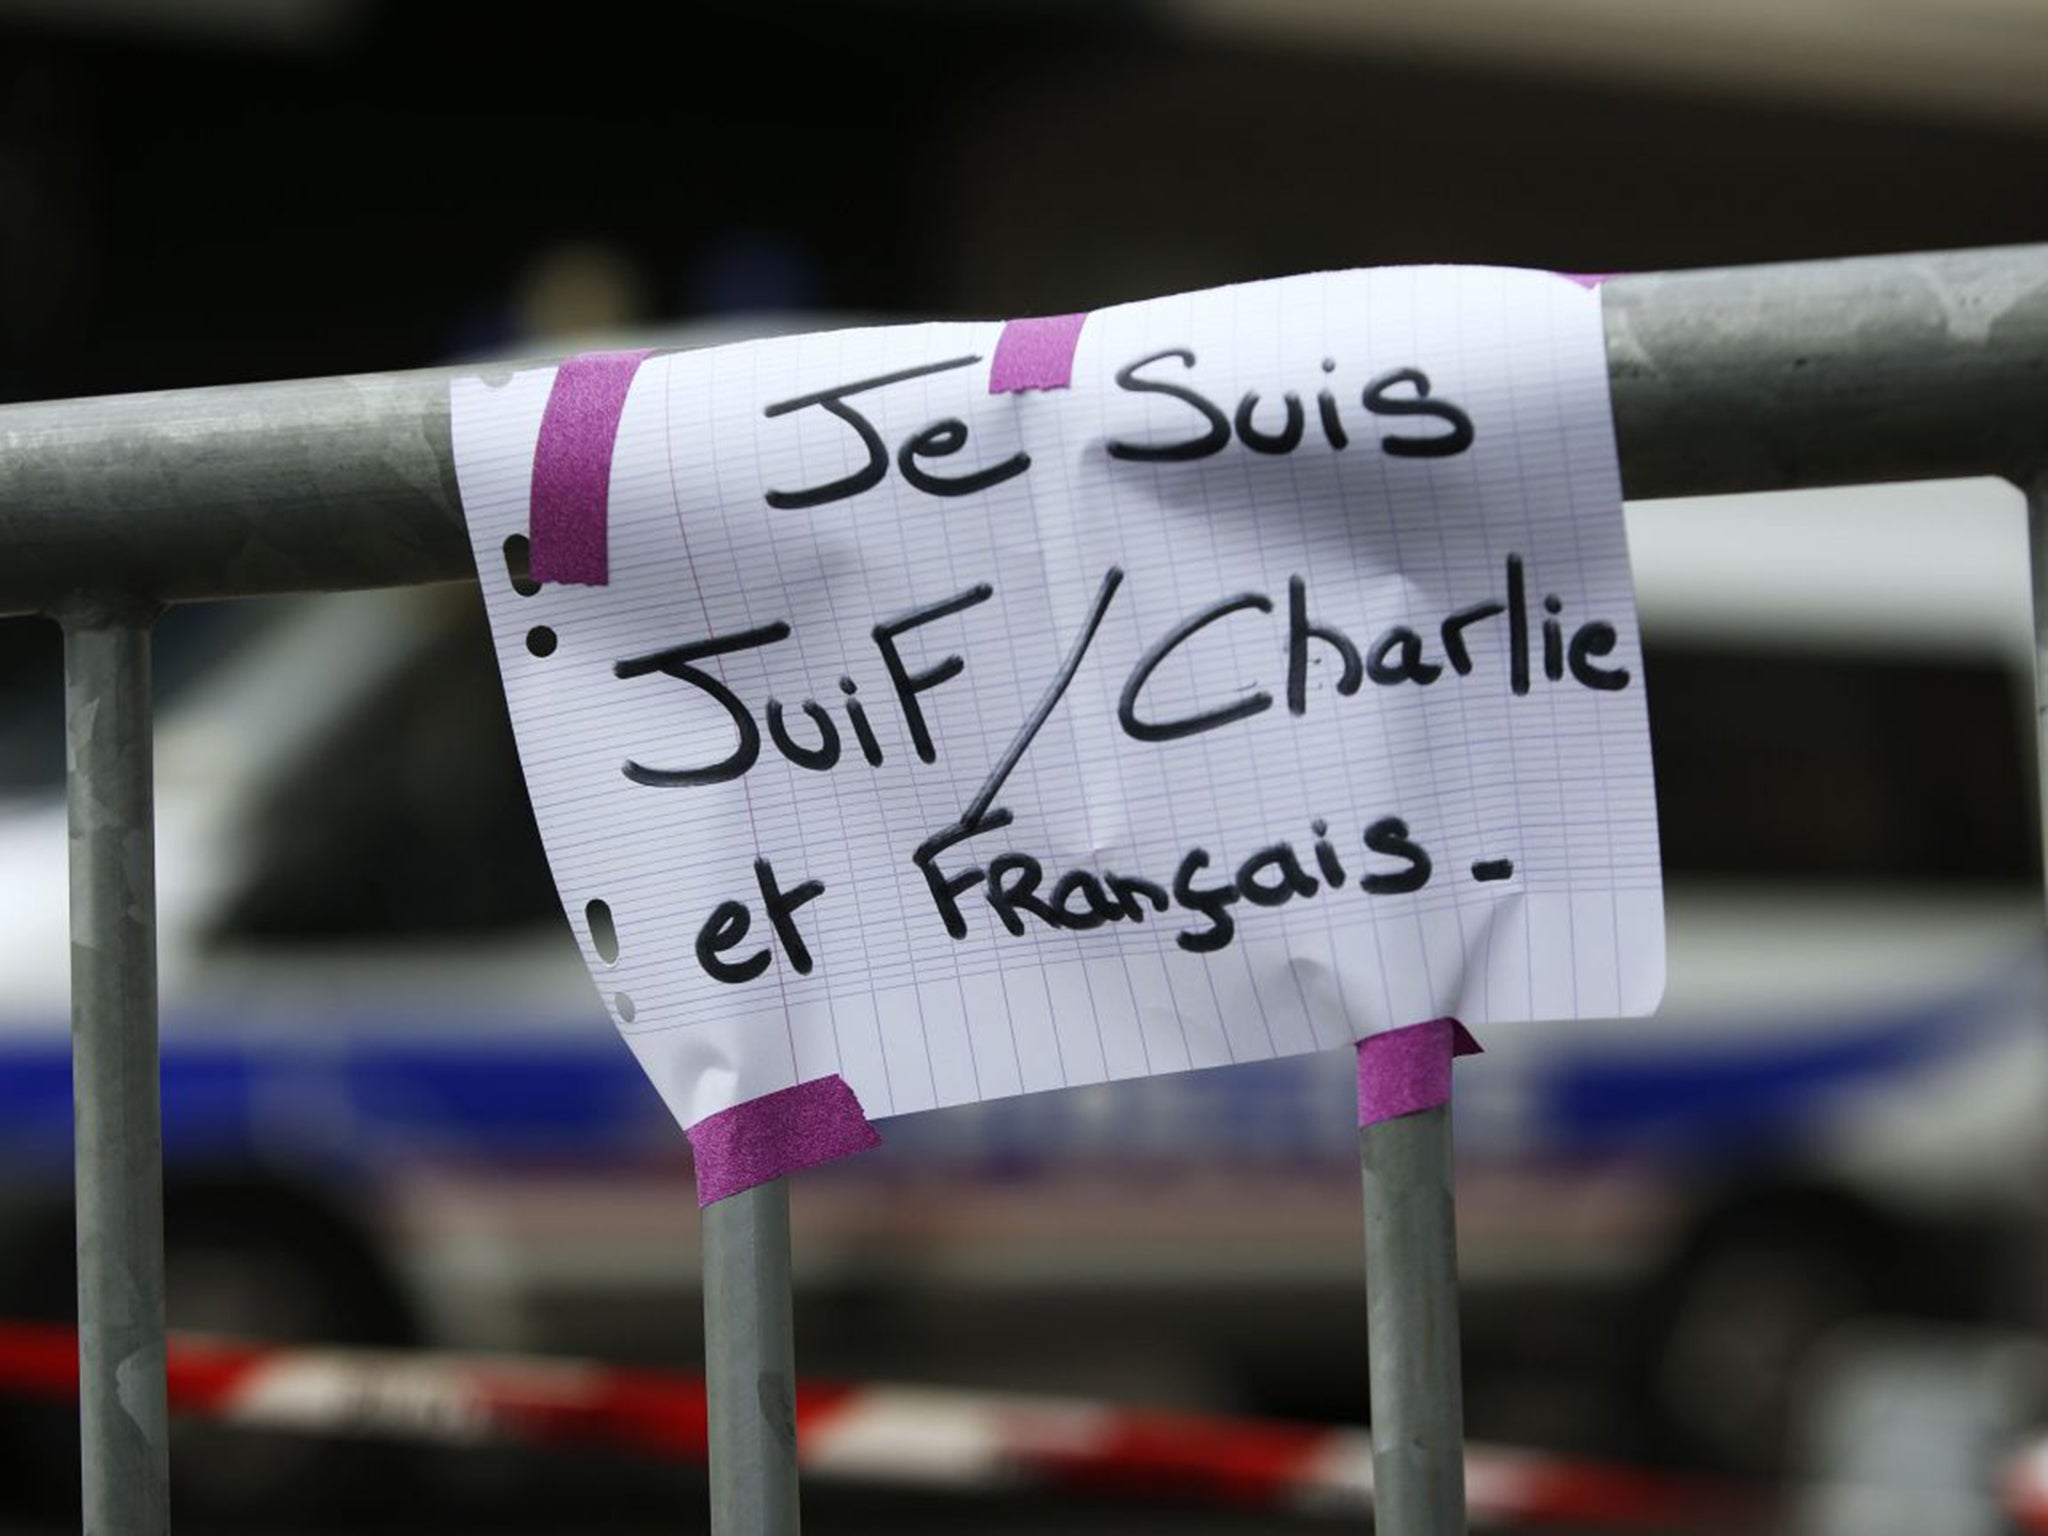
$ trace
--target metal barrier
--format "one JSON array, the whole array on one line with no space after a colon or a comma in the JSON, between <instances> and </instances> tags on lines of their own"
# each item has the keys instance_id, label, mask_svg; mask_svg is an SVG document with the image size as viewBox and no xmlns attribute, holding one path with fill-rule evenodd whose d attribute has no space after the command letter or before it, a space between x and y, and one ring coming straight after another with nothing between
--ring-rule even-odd
<instances>
[{"instance_id":1,"label":"metal barrier","mask_svg":"<svg viewBox=\"0 0 2048 1536\"><path fill-rule=\"evenodd\" d=\"M149 622L162 604L206 598L451 580L473 575L450 449L447 390L451 369L0 407L0 613L48 612L64 624L70 808L81 1388L86 1529L149 1534L167 1529L162 1236L150 753ZM1604 285L1605 324L1624 489L1635 498L1981 475L2010 478L2028 494L2039 671L2048 654L2048 247L1619 277ZM713 1530L793 1533L797 1523L787 1192L778 1182L713 1205L704 1220ZM1455 1349L1430 1364L1374 1349L1374 1416L1432 1454L1378 1466L1383 1528L1398 1533L1463 1528ZM1373 1339L1456 1338L1450 1200L1367 1203L1368 1252L1411 1255L1399 1273L1374 1272ZM1449 1120L1438 1111L1386 1121L1361 1135L1364 1167L1448 1184Z\"/></svg>"}]
</instances>

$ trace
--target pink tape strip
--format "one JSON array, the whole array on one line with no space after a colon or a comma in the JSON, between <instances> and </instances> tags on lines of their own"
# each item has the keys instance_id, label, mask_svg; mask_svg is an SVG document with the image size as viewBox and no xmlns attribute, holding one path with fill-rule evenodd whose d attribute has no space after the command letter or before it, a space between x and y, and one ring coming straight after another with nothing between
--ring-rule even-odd
<instances>
[{"instance_id":1,"label":"pink tape strip","mask_svg":"<svg viewBox=\"0 0 2048 1536\"><path fill-rule=\"evenodd\" d=\"M849 1085L836 1073L765 1095L713 1114L687 1130L694 1156L700 1208L781 1176L873 1148L882 1142Z\"/></svg>"},{"instance_id":2,"label":"pink tape strip","mask_svg":"<svg viewBox=\"0 0 2048 1536\"><path fill-rule=\"evenodd\" d=\"M989 392L993 394L1070 388L1074 355L1087 316L1085 312L1059 316L1009 320L998 338L990 373Z\"/></svg>"},{"instance_id":3,"label":"pink tape strip","mask_svg":"<svg viewBox=\"0 0 2048 1536\"><path fill-rule=\"evenodd\" d=\"M1457 1019L1442 1018L1367 1037L1357 1043L1359 1125L1363 1127L1448 1103L1451 1097L1453 1057L1482 1053L1482 1048Z\"/></svg>"},{"instance_id":4,"label":"pink tape strip","mask_svg":"<svg viewBox=\"0 0 2048 1536\"><path fill-rule=\"evenodd\" d=\"M563 362L557 371L543 415L535 455L529 505L530 569L536 580L604 586L608 580L608 498L612 459L621 416L633 377L650 350L586 353Z\"/></svg>"}]
</instances>

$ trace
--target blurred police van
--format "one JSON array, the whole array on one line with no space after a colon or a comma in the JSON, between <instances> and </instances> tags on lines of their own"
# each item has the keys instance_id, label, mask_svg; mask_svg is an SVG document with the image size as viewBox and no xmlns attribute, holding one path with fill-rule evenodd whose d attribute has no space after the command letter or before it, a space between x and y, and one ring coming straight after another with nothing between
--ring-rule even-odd
<instances>
[{"instance_id":1,"label":"blurred police van","mask_svg":"<svg viewBox=\"0 0 2048 1536\"><path fill-rule=\"evenodd\" d=\"M2048 1076L2025 541L2016 497L1977 483L1631 507L1670 910L1670 990L1655 1019L1499 1029L1458 1073L1461 1237L1475 1351L1488 1349L1488 1295L1593 1302L1616 1364L1612 1398L1681 1452L1728 1466L1766 1465L1776 1453L1798 1353L1829 1324L1872 1307L1997 1314L2022 1304L1996 1288L2032 1250L2047 1182ZM683 1142L593 997L555 897L527 804L476 593L465 586L211 607L168 614L158 640L158 847L168 1271L174 1325L286 1337L681 1354L688 1348L697 1227ZM1201 1297L1321 1294L1355 1307L1360 1235L1349 1053L1030 1097L887 1122L885 1149L797 1181L797 1254L806 1291L921 1300L883 1326L806 1329L812 1367L867 1370L879 1334L895 1374L914 1374L923 1304L938 1295L1061 1300L1068 1323L1103 1296L1175 1297L1214 1324L1161 1346L1218 1352L1251 1383L1297 1352L1276 1405L1297 1408L1329 1342L1285 1308L1199 1310ZM18 629L0 665L0 901L0 1315L70 1308L68 953L55 631ZM1014 1360L987 1344L986 1375L1040 1368L1063 1347L1022 1323ZM1518 1302L1493 1331L1525 1344L1535 1312ZM646 1315L680 1336L655 1348L622 1331Z\"/></svg>"}]
</instances>

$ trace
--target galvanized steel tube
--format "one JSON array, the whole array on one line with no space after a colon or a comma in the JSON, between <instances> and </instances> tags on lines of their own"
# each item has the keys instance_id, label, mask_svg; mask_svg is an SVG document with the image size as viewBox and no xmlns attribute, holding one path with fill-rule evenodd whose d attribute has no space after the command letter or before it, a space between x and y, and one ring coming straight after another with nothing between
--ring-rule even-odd
<instances>
[{"instance_id":1,"label":"galvanized steel tube","mask_svg":"<svg viewBox=\"0 0 2048 1536\"><path fill-rule=\"evenodd\" d=\"M1625 487L1636 498L1982 474L2025 479L2043 462L2040 423L2048 419L2048 246L1623 276L1604 285L1607 342ZM296 381L0 407L0 613L45 610L69 592L142 591L166 601L457 579L473 571L452 468L445 387L453 372L510 372L508 366Z\"/></svg>"},{"instance_id":2,"label":"galvanized steel tube","mask_svg":"<svg viewBox=\"0 0 2048 1536\"><path fill-rule=\"evenodd\" d=\"M790 1272L788 1182L776 1179L711 1204L703 1210L703 1262L712 1536L796 1536L800 1526L795 1413L795 1378Z\"/></svg>"},{"instance_id":3,"label":"galvanized steel tube","mask_svg":"<svg viewBox=\"0 0 2048 1536\"><path fill-rule=\"evenodd\" d=\"M149 610L135 603L99 601L65 609L65 703L69 773L70 900L80 1392L84 1530L94 1536L159 1536L168 1529L161 1144L156 980Z\"/></svg>"},{"instance_id":4,"label":"galvanized steel tube","mask_svg":"<svg viewBox=\"0 0 2048 1536\"><path fill-rule=\"evenodd\" d=\"M1374 1474L1374 1529L1382 1536L1462 1536L1466 1529L1461 1368L1450 1105L1375 1122L1359 1131L1365 1219L1370 1403Z\"/></svg>"}]
</instances>

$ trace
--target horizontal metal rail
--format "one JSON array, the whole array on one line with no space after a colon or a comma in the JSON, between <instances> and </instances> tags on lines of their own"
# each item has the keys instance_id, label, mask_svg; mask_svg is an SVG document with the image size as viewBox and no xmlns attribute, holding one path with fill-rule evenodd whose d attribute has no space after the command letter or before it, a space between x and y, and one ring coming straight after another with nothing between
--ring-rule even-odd
<instances>
[{"instance_id":1,"label":"horizontal metal rail","mask_svg":"<svg viewBox=\"0 0 2048 1536\"><path fill-rule=\"evenodd\" d=\"M2048 422L2048 246L1617 277L1605 285L1606 328L1620 453L1628 495L1650 497L1996 473L2023 483L2041 468L2042 423ZM446 383L468 367L0 406L0 614L53 609L75 593L119 593L165 601L412 583L468 577L473 569L453 473Z\"/></svg>"}]
</instances>

